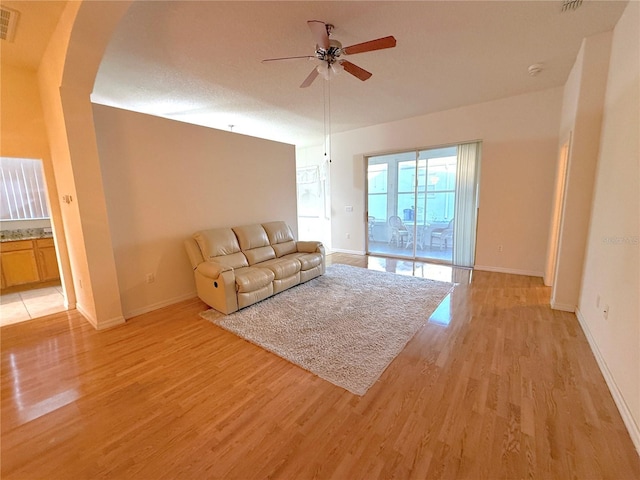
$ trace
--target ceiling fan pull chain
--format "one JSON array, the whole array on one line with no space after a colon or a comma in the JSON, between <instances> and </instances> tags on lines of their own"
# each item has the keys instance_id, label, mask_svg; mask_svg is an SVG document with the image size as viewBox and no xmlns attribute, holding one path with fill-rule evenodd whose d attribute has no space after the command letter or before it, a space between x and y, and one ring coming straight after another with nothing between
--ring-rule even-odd
<instances>
[{"instance_id":1,"label":"ceiling fan pull chain","mask_svg":"<svg viewBox=\"0 0 640 480\"><path fill-rule=\"evenodd\" d=\"M326 84L323 84L323 134L324 156L326 162L327 156L327 115L326 111L327 107L327 89Z\"/></svg>"},{"instance_id":2,"label":"ceiling fan pull chain","mask_svg":"<svg viewBox=\"0 0 640 480\"><path fill-rule=\"evenodd\" d=\"M329 163L332 163L332 152L331 129L331 79L327 80L328 100L328 129L329 157Z\"/></svg>"}]
</instances>

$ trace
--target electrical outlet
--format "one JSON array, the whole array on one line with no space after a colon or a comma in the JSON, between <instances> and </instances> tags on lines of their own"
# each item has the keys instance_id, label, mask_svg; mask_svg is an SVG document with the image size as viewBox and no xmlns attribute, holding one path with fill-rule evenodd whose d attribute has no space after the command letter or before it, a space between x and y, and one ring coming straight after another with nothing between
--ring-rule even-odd
<instances>
[{"instance_id":1,"label":"electrical outlet","mask_svg":"<svg viewBox=\"0 0 640 480\"><path fill-rule=\"evenodd\" d=\"M146 276L146 283L149 284L154 283L155 281L155 274L153 273L148 273Z\"/></svg>"},{"instance_id":2,"label":"electrical outlet","mask_svg":"<svg viewBox=\"0 0 640 480\"><path fill-rule=\"evenodd\" d=\"M348 239L352 238L350 237L350 233L347 233L346 236L347 240Z\"/></svg>"},{"instance_id":3,"label":"electrical outlet","mask_svg":"<svg viewBox=\"0 0 640 480\"><path fill-rule=\"evenodd\" d=\"M498 245L498 252L501 253L503 252L503 245Z\"/></svg>"}]
</instances>

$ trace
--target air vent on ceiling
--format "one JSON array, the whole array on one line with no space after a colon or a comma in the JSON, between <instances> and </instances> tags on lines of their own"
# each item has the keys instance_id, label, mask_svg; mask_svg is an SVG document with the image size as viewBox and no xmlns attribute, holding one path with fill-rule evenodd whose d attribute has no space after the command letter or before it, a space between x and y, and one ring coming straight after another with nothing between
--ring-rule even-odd
<instances>
[{"instance_id":1,"label":"air vent on ceiling","mask_svg":"<svg viewBox=\"0 0 640 480\"><path fill-rule=\"evenodd\" d=\"M583 0L563 0L562 11L563 12L565 12L571 10L575 10L579 8L582 4Z\"/></svg>"},{"instance_id":2,"label":"air vent on ceiling","mask_svg":"<svg viewBox=\"0 0 640 480\"><path fill-rule=\"evenodd\" d=\"M14 38L15 34L16 27L19 15L18 11L2 6L0 9L0 39L12 42Z\"/></svg>"}]
</instances>

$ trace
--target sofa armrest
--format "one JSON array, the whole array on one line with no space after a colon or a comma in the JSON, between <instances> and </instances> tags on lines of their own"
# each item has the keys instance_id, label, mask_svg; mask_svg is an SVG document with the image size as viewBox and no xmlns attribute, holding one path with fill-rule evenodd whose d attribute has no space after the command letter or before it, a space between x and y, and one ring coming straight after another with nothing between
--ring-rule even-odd
<instances>
[{"instance_id":1,"label":"sofa armrest","mask_svg":"<svg viewBox=\"0 0 640 480\"><path fill-rule=\"evenodd\" d=\"M230 267L216 262L208 261L199 264L196 269L199 273L206 277L214 280L218 279L220 275L224 272L234 270Z\"/></svg>"},{"instance_id":2,"label":"sofa armrest","mask_svg":"<svg viewBox=\"0 0 640 480\"><path fill-rule=\"evenodd\" d=\"M324 254L324 248L322 243L318 241L298 241L296 245L297 245L297 251L305 253L314 253L316 252Z\"/></svg>"}]
</instances>

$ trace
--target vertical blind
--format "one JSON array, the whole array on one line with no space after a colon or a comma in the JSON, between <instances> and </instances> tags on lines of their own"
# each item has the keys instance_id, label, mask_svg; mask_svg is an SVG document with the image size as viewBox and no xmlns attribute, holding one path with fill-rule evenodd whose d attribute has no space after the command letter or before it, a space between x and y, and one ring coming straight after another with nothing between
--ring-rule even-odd
<instances>
[{"instance_id":1,"label":"vertical blind","mask_svg":"<svg viewBox=\"0 0 640 480\"><path fill-rule=\"evenodd\" d=\"M456 266L473 267L475 260L475 248L478 202L478 190L481 152L481 142L465 143L458 146L457 163L455 210L454 240L452 264Z\"/></svg>"},{"instance_id":2,"label":"vertical blind","mask_svg":"<svg viewBox=\"0 0 640 480\"><path fill-rule=\"evenodd\" d=\"M0 157L0 220L9 220L36 219L50 218L46 197L46 187L40 160L18 158Z\"/></svg>"}]
</instances>

